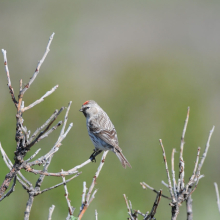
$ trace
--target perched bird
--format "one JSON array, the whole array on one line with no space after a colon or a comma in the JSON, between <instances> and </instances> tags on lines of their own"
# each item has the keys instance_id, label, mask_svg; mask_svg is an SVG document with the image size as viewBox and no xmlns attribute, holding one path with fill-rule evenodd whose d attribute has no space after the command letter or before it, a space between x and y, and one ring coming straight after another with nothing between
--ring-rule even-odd
<instances>
[{"instance_id":1,"label":"perched bird","mask_svg":"<svg viewBox=\"0 0 220 220\"><path fill-rule=\"evenodd\" d=\"M79 111L81 111L84 115L86 117L86 121L88 133L95 147L94 152L90 157L93 160L95 160L95 157L104 150L104 151L109 150L113 151L116 154L120 161L123 167L126 168L126 165L130 167L131 168L130 164L122 153L122 151L120 147L119 146L117 135L115 128L110 119L106 113L95 101L91 100L85 102L84 103Z\"/></svg>"}]
</instances>

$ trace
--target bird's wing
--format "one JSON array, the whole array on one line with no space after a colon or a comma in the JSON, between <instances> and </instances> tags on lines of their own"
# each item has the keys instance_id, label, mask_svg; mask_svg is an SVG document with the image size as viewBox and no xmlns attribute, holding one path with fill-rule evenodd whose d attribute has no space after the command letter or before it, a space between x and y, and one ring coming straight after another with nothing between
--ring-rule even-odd
<instances>
[{"instance_id":1,"label":"bird's wing","mask_svg":"<svg viewBox=\"0 0 220 220\"><path fill-rule=\"evenodd\" d=\"M119 145L117 135L117 133L112 123L108 117L108 120L104 120L107 118L105 117L99 117L99 120L93 120L88 123L89 130L96 136L100 138L100 139L104 141L108 144L112 146L120 151L122 151L121 150L118 145Z\"/></svg>"}]
</instances>

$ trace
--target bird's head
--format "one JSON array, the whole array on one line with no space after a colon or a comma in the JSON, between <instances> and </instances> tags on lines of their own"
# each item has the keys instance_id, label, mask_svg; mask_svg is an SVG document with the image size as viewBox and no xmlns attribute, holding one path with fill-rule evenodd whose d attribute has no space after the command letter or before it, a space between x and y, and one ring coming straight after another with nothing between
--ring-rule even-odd
<instances>
[{"instance_id":1,"label":"bird's head","mask_svg":"<svg viewBox=\"0 0 220 220\"><path fill-rule=\"evenodd\" d=\"M84 102L80 110L79 111L83 113L85 117L89 117L94 115L97 114L98 110L98 106L99 107L97 103L96 102L92 100L87 100L89 101Z\"/></svg>"}]
</instances>

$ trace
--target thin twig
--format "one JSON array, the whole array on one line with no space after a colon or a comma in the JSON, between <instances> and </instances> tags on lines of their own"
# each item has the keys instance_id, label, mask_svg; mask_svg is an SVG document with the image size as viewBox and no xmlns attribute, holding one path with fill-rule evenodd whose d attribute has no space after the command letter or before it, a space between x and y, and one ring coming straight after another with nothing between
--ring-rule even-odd
<instances>
[{"instance_id":1,"label":"thin twig","mask_svg":"<svg viewBox=\"0 0 220 220\"><path fill-rule=\"evenodd\" d=\"M49 136L49 134L50 134L55 130L61 125L62 125L62 121L59 121L58 123L46 132L42 135L36 140L35 144L39 142L41 140Z\"/></svg>"},{"instance_id":2,"label":"thin twig","mask_svg":"<svg viewBox=\"0 0 220 220\"><path fill-rule=\"evenodd\" d=\"M40 147L31 157L26 160L26 162L30 161L31 160L38 154L41 149Z\"/></svg>"},{"instance_id":3,"label":"thin twig","mask_svg":"<svg viewBox=\"0 0 220 220\"><path fill-rule=\"evenodd\" d=\"M176 202L176 200L173 193L171 181L168 167L166 156L164 147L161 139L159 140L163 153L163 157L165 165L167 176L168 180L168 184L170 193L172 200L172 202Z\"/></svg>"},{"instance_id":4,"label":"thin twig","mask_svg":"<svg viewBox=\"0 0 220 220\"><path fill-rule=\"evenodd\" d=\"M194 183L196 176L196 172L199 160L199 156L201 151L201 149L202 148L198 147L196 160L192 176L191 176L189 181L186 186L186 192L191 185L192 184Z\"/></svg>"},{"instance_id":5,"label":"thin twig","mask_svg":"<svg viewBox=\"0 0 220 220\"><path fill-rule=\"evenodd\" d=\"M200 172L204 162L207 155L207 154L210 144L211 137L214 131L215 126L212 126L214 127L210 130L208 138L205 149L200 162L198 166L198 167L195 178L196 178L196 183L194 187L191 192L191 194L194 192L197 187L198 183L200 179Z\"/></svg>"},{"instance_id":6,"label":"thin twig","mask_svg":"<svg viewBox=\"0 0 220 220\"><path fill-rule=\"evenodd\" d=\"M93 178L92 184L90 186L87 194L86 201L88 202L90 198L91 193L95 185L96 179L97 179L104 164L106 156L107 156L108 151L105 151L103 154L103 155L101 159L101 161L96 173L95 172L95 176Z\"/></svg>"},{"instance_id":7,"label":"thin twig","mask_svg":"<svg viewBox=\"0 0 220 220\"><path fill-rule=\"evenodd\" d=\"M96 209L95 212L95 219L98 220L98 213Z\"/></svg>"},{"instance_id":8,"label":"thin twig","mask_svg":"<svg viewBox=\"0 0 220 220\"><path fill-rule=\"evenodd\" d=\"M177 191L177 186L175 176L174 161L174 154L176 153L176 149L174 148L172 151L171 160L171 164L172 174L173 186L173 190L176 201L177 199L177 192L176 189Z\"/></svg>"},{"instance_id":9,"label":"thin twig","mask_svg":"<svg viewBox=\"0 0 220 220\"><path fill-rule=\"evenodd\" d=\"M197 174L195 175L199 176L200 174L200 172L204 162L207 155L207 154L210 144L211 137L214 131L215 127L214 125L213 128L210 130L208 138L206 145L205 150L203 154L200 162L198 166Z\"/></svg>"},{"instance_id":10,"label":"thin twig","mask_svg":"<svg viewBox=\"0 0 220 220\"><path fill-rule=\"evenodd\" d=\"M28 141L28 143L32 142L33 138L35 138L38 133L45 127L49 124L51 120L55 118L55 117L58 113L58 110L55 110L55 111L50 117L41 127L36 130ZM60 114L61 112L64 108L64 107L60 109Z\"/></svg>"},{"instance_id":11,"label":"thin twig","mask_svg":"<svg viewBox=\"0 0 220 220\"><path fill-rule=\"evenodd\" d=\"M42 58L38 63L35 71L33 75L30 79L28 83L26 84L21 92L23 95L31 85L37 76L39 72L40 68L44 61L46 57L50 50L50 45L53 39L55 33L54 33L50 36L49 41L47 45L46 50Z\"/></svg>"},{"instance_id":12,"label":"thin twig","mask_svg":"<svg viewBox=\"0 0 220 220\"><path fill-rule=\"evenodd\" d=\"M49 211L48 220L52 220L52 214L54 210L55 206L56 205L52 205L49 209Z\"/></svg>"},{"instance_id":13,"label":"thin twig","mask_svg":"<svg viewBox=\"0 0 220 220\"><path fill-rule=\"evenodd\" d=\"M86 182L84 180L83 184L83 188L82 199L82 204L86 203L85 202L86 190L87 190L86 186ZM80 208L81 208L81 207L80 206Z\"/></svg>"},{"instance_id":14,"label":"thin twig","mask_svg":"<svg viewBox=\"0 0 220 220\"><path fill-rule=\"evenodd\" d=\"M168 188L169 188L169 185L162 180L161 183Z\"/></svg>"},{"instance_id":15,"label":"thin twig","mask_svg":"<svg viewBox=\"0 0 220 220\"><path fill-rule=\"evenodd\" d=\"M158 194L160 192L156 190L144 182L140 182L140 183L143 188L144 189L148 188L154 192ZM171 200L173 199L169 197L162 194L161 195L161 196L167 199Z\"/></svg>"},{"instance_id":16,"label":"thin twig","mask_svg":"<svg viewBox=\"0 0 220 220\"><path fill-rule=\"evenodd\" d=\"M53 93L58 87L58 85L54 86L51 90L46 92L41 98L37 100L33 103L28 106L21 109L22 112L24 112L32 108L36 105L42 102L42 100L43 102L45 98Z\"/></svg>"},{"instance_id":17,"label":"thin twig","mask_svg":"<svg viewBox=\"0 0 220 220\"><path fill-rule=\"evenodd\" d=\"M65 177L62 177L64 189L65 191L65 196L67 203L70 217L71 216L73 215L73 213L72 207L70 201L68 197L69 193L67 188L66 183ZM63 170L64 169L60 170L63 171Z\"/></svg>"},{"instance_id":18,"label":"thin twig","mask_svg":"<svg viewBox=\"0 0 220 220\"><path fill-rule=\"evenodd\" d=\"M27 172L31 172L35 174L39 174L47 176L53 176L58 177L70 175L77 173L78 171L71 169L70 170L56 173L52 173L45 171L32 169L28 164L24 164L23 167Z\"/></svg>"},{"instance_id":19,"label":"thin twig","mask_svg":"<svg viewBox=\"0 0 220 220\"><path fill-rule=\"evenodd\" d=\"M49 158L52 154L54 154L58 151L60 146L61 146L61 143L65 137L66 137L73 125L73 123L70 123L65 133L61 136L59 136L58 140L55 144L53 148L52 148L50 152L45 155L45 159Z\"/></svg>"},{"instance_id":20,"label":"thin twig","mask_svg":"<svg viewBox=\"0 0 220 220\"><path fill-rule=\"evenodd\" d=\"M72 103L72 102L71 100L68 104L68 105L64 119L64 121L63 126L61 130L59 138L60 137L61 138L64 134L64 132L68 118L68 114L70 109L70 107Z\"/></svg>"},{"instance_id":21,"label":"thin twig","mask_svg":"<svg viewBox=\"0 0 220 220\"><path fill-rule=\"evenodd\" d=\"M107 156L108 151L104 151L103 155L102 156L101 161L97 170L90 186L85 200L84 203L82 203L80 210L80 212L78 216L78 220L81 220L82 217L90 204L94 198L97 191L97 190L94 191L92 195L92 197L91 194L93 189L95 185L96 179L97 179L104 164L106 156ZM90 197L90 195L91 196L91 200Z\"/></svg>"},{"instance_id":22,"label":"thin twig","mask_svg":"<svg viewBox=\"0 0 220 220\"><path fill-rule=\"evenodd\" d=\"M215 189L216 193L217 200L217 204L219 212L220 214L220 198L219 193L218 186L216 182L214 182Z\"/></svg>"},{"instance_id":23,"label":"thin twig","mask_svg":"<svg viewBox=\"0 0 220 220\"><path fill-rule=\"evenodd\" d=\"M145 218L143 219L145 220L149 220L147 219L151 220L154 219L154 215L156 214L156 211L158 207L162 194L162 190L160 190L156 197L156 198L151 211L149 215Z\"/></svg>"},{"instance_id":24,"label":"thin twig","mask_svg":"<svg viewBox=\"0 0 220 220\"><path fill-rule=\"evenodd\" d=\"M74 176L64 182L62 182L51 187L45 189L39 192L39 194L41 194L47 191L58 187L69 182L73 179L79 176L82 172L77 173L75 176Z\"/></svg>"},{"instance_id":25,"label":"thin twig","mask_svg":"<svg viewBox=\"0 0 220 220\"><path fill-rule=\"evenodd\" d=\"M52 124L56 119L58 116L63 110L63 109L62 107L59 111L50 122L44 130L40 132L36 138L30 143L25 147L28 149L29 149L38 142L40 137L44 135L48 130ZM51 155L46 158L47 160Z\"/></svg>"},{"instance_id":26,"label":"thin twig","mask_svg":"<svg viewBox=\"0 0 220 220\"><path fill-rule=\"evenodd\" d=\"M187 114L183 130L181 138L180 150L179 167L179 176L177 190L178 192L184 188L184 177L185 173L184 172L185 164L183 158L183 149L185 141L186 140L184 140L187 127L189 118L190 107L188 107L187 112Z\"/></svg>"},{"instance_id":27,"label":"thin twig","mask_svg":"<svg viewBox=\"0 0 220 220\"><path fill-rule=\"evenodd\" d=\"M128 201L126 195L127 194L123 194L125 201L128 211L129 216L131 217L131 220L134 220L134 218L133 218L131 209L128 203Z\"/></svg>"},{"instance_id":28,"label":"thin twig","mask_svg":"<svg viewBox=\"0 0 220 220\"><path fill-rule=\"evenodd\" d=\"M11 97L17 109L17 106L18 102L15 97L13 87L12 89L11 83L9 71L8 66L6 52L7 54L6 50L2 49L3 56L4 60L5 69L7 78L9 91L11 95Z\"/></svg>"}]
</instances>

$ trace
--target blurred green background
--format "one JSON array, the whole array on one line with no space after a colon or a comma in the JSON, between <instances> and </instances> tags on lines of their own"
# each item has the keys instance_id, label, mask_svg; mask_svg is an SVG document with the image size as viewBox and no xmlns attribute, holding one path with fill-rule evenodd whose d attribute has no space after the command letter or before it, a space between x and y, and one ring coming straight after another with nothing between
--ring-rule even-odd
<instances>
[{"instance_id":1,"label":"blurred green background","mask_svg":"<svg viewBox=\"0 0 220 220\"><path fill-rule=\"evenodd\" d=\"M124 154L131 164L133 168L124 170L114 153L109 153L96 185L98 189L95 199L86 212L83 219L95 219L94 210L98 209L99 219L127 219L127 210L123 196L124 192L132 202L134 208L145 212L151 210L156 194L149 190L143 190L139 183L144 181L157 189L163 189L164 194L169 195L168 190L161 184L161 180L167 181L159 140L163 139L169 165L172 148L176 148L179 153L180 140L188 105L191 109L185 141L184 157L186 170L185 182L189 178L192 172L197 151L197 147L201 145L202 153L210 130L216 124L208 155L202 170L203 178L193 196L194 219L215 219L219 216L213 182L220 183L219 168L220 162L219 158L220 106L219 101L220 85L220 42L220 1L159 1L105 0L101 1L89 0L76 1L72 0L6 1L0 0L0 47L7 50L8 61L12 84L17 96L19 87L19 79L23 79L24 84L28 82L44 52L50 35L55 32L54 40L51 45L51 50L42 66L39 75L24 97L26 107L58 83L60 87L42 103L24 114L24 123L32 132L43 123L55 109L65 106L72 100L69 119L74 125L59 151L53 158L49 171L57 173L61 169L67 170L87 160L92 152L93 146L87 133L84 116L78 111L85 100L95 99L108 114L117 130L120 145ZM0 70L0 142L12 161L15 148L15 116L16 112L7 87L7 81L2 58L2 64ZM62 186L35 198L30 219L47 219L49 206L56 205L52 220L65 219L68 210L64 195L64 190ZM22 219L28 196L19 183L17 183L15 192L0 204L1 219ZM69 197L77 215L80 207L83 181L89 186L99 164L100 155L95 163L90 164L82 169L82 174L68 184ZM38 148L42 149L38 156L43 155L50 150L59 134L59 130L34 146L32 152L28 154L26 159ZM162 198L156 215L156 219L170 219L169 201ZM60 182L62 178L46 177L42 189ZM8 170L4 162L0 159L0 181L2 182ZM185 204L182 205L178 219L186 219ZM29 173L23 174L34 183L38 177ZM176 154L176 171L178 168L178 154ZM64 112L58 119L63 120Z\"/></svg>"}]
</instances>

